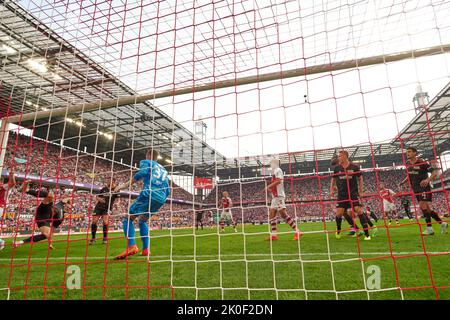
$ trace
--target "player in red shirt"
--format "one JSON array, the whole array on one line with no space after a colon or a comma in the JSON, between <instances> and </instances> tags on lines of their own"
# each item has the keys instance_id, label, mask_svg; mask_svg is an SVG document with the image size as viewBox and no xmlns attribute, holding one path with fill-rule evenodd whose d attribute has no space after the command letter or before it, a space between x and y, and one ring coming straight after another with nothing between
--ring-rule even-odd
<instances>
[{"instance_id":1,"label":"player in red shirt","mask_svg":"<svg viewBox=\"0 0 450 320\"><path fill-rule=\"evenodd\" d=\"M280 167L280 161L277 159L272 159L270 162L272 172L272 176L271 183L263 190L266 192L268 191L272 194L272 198L269 215L269 220L271 227L271 235L265 240L274 241L278 240L277 233L277 212L294 231L294 236L293 240L298 240L301 234L297 227L296 221L288 215L286 211L285 199L284 182L284 175L282 170Z\"/></svg>"},{"instance_id":2,"label":"player in red shirt","mask_svg":"<svg viewBox=\"0 0 450 320\"><path fill-rule=\"evenodd\" d=\"M384 183L380 183L380 196L383 200L383 204L384 212L386 216L389 220L389 225L391 225L393 217L395 219L395 223L398 225L399 224L398 219L398 215L394 200L395 192L392 190L385 187Z\"/></svg>"},{"instance_id":3,"label":"player in red shirt","mask_svg":"<svg viewBox=\"0 0 450 320\"><path fill-rule=\"evenodd\" d=\"M232 222L231 223L234 229L234 232L237 232L236 224L233 218L231 210L232 206L232 201L227 191L223 191L223 196L221 200L219 205L219 209L223 209L220 218L220 222L221 232L224 232L225 223L225 219L228 223Z\"/></svg>"},{"instance_id":4,"label":"player in red shirt","mask_svg":"<svg viewBox=\"0 0 450 320\"><path fill-rule=\"evenodd\" d=\"M14 173L14 172L11 168L9 171L9 175L8 179L1 179L0 184L0 217L3 217L3 213L6 212L6 206L8 198L8 195L10 191L16 184Z\"/></svg>"}]
</instances>

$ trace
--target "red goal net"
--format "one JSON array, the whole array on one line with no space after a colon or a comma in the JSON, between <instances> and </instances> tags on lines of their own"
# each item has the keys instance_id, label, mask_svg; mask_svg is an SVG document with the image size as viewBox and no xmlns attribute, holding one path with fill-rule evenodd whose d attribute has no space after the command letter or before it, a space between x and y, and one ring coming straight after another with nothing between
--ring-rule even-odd
<instances>
[{"instance_id":1,"label":"red goal net","mask_svg":"<svg viewBox=\"0 0 450 320\"><path fill-rule=\"evenodd\" d=\"M0 134L2 183L0 187L0 299L446 299L450 298L448 237L450 169L450 1L278 1L20 1L0 1ZM167 176L170 194L157 202L158 192L151 182ZM140 180L146 159L158 167ZM147 210L134 212L143 202Z\"/></svg>"}]
</instances>

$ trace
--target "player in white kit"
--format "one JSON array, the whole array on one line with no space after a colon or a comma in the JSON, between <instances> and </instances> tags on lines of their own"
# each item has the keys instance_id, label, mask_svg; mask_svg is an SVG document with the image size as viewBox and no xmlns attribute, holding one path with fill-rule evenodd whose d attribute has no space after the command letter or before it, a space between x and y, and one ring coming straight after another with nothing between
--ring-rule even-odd
<instances>
[{"instance_id":1,"label":"player in white kit","mask_svg":"<svg viewBox=\"0 0 450 320\"><path fill-rule=\"evenodd\" d=\"M7 179L0 179L0 221L5 218L3 213L6 213L6 206L8 201L8 197L10 190L14 187L16 183L13 170L11 168L9 171L9 178ZM0 238L0 251L4 249L5 244L4 240ZM1 234L1 227L0 229L0 236Z\"/></svg>"},{"instance_id":2,"label":"player in white kit","mask_svg":"<svg viewBox=\"0 0 450 320\"><path fill-rule=\"evenodd\" d=\"M393 217L394 218L397 225L399 224L397 211L393 197L395 196L395 192L392 190L385 187L384 183L380 183L380 196L383 200L383 204L384 212L386 216L389 220L389 225L391 225L392 221Z\"/></svg>"},{"instance_id":3,"label":"player in white kit","mask_svg":"<svg viewBox=\"0 0 450 320\"><path fill-rule=\"evenodd\" d=\"M222 210L220 218L220 222L221 232L224 232L225 222L226 220L229 224L231 222L232 225L234 229L234 232L237 232L236 225L236 224L233 218L231 210L232 206L232 201L227 191L223 191L223 197L220 202L219 207Z\"/></svg>"},{"instance_id":4,"label":"player in white kit","mask_svg":"<svg viewBox=\"0 0 450 320\"><path fill-rule=\"evenodd\" d=\"M287 214L286 209L285 200L284 181L284 175L282 170L280 167L280 161L277 159L272 159L270 162L272 172L272 176L271 183L265 188L265 192L269 191L272 195L272 197L269 214L269 222L271 226L271 235L265 240L274 241L278 240L277 233L277 212L284 219L295 232L293 240L298 240L301 235L298 229L295 221Z\"/></svg>"}]
</instances>

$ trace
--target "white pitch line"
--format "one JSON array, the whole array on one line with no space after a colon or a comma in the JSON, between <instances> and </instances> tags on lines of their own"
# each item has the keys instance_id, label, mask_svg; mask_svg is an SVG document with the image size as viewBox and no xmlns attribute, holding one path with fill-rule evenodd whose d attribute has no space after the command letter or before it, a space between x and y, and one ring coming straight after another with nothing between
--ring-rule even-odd
<instances>
[{"instance_id":1,"label":"white pitch line","mask_svg":"<svg viewBox=\"0 0 450 320\"><path fill-rule=\"evenodd\" d=\"M31 260L35 261L58 260L110 260L113 256L106 257L94 256L89 256L87 257L43 257L21 258L14 258L13 261L26 261ZM156 255L150 257L150 260L166 259L189 258L215 258L219 259L219 255ZM273 254L226 254L220 255L220 258L233 257L269 257L276 256L285 257L287 256L296 257L300 256L297 254L283 253ZM327 253L322 252L318 253L301 253L301 256L327 256L352 255L357 256L357 253L347 252L339 252ZM392 254L397 256L399 255L424 254L423 250L416 252L392 252ZM361 253L361 255L391 255L391 252L368 252L366 253ZM427 254L450 254L450 252L427 252ZM0 258L0 261L11 261L11 259L4 258Z\"/></svg>"}]
</instances>

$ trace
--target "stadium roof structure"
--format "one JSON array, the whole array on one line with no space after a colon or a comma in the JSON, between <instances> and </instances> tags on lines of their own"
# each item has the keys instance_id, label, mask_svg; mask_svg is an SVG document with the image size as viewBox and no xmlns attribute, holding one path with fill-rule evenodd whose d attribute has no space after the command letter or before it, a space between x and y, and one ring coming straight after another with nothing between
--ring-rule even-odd
<instances>
[{"instance_id":1,"label":"stadium roof structure","mask_svg":"<svg viewBox=\"0 0 450 320\"><path fill-rule=\"evenodd\" d=\"M432 152L434 146L438 155L447 150L450 149L450 82L434 97L426 107L421 109L413 119L400 133L392 142L395 145L402 146L406 146L410 145L415 147L420 151L426 153Z\"/></svg>"},{"instance_id":2,"label":"stadium roof structure","mask_svg":"<svg viewBox=\"0 0 450 320\"><path fill-rule=\"evenodd\" d=\"M51 109L76 103L88 103L128 96L137 95L134 91L106 70L39 21L20 6L10 1L0 1L0 113L1 117ZM159 149L165 158L174 162L173 172L192 172L192 163L210 164L224 157L199 138L149 102L144 102L102 110L88 111L81 114L19 122L20 126L34 129L34 135L43 139L97 155L104 155L110 159L130 164L134 164L145 156L145 151L150 145ZM6 110L10 101L10 110ZM200 165L195 171L201 170Z\"/></svg>"},{"instance_id":3,"label":"stadium roof structure","mask_svg":"<svg viewBox=\"0 0 450 320\"><path fill-rule=\"evenodd\" d=\"M316 172L327 172L331 167L331 158L342 148L332 148L328 149L312 151L296 152L285 154L275 156L280 160L283 171L290 174L302 174ZM382 143L380 144L367 144L348 147L345 148L349 153L351 159L363 167L372 167L377 165L380 167L391 166L395 163L401 163L402 159L401 151L399 147L390 143ZM222 179L235 179L239 177L247 178L266 174L270 171L265 170L269 165L269 160L272 155L266 155L258 157L246 157L230 159L217 170L217 175Z\"/></svg>"}]
</instances>

